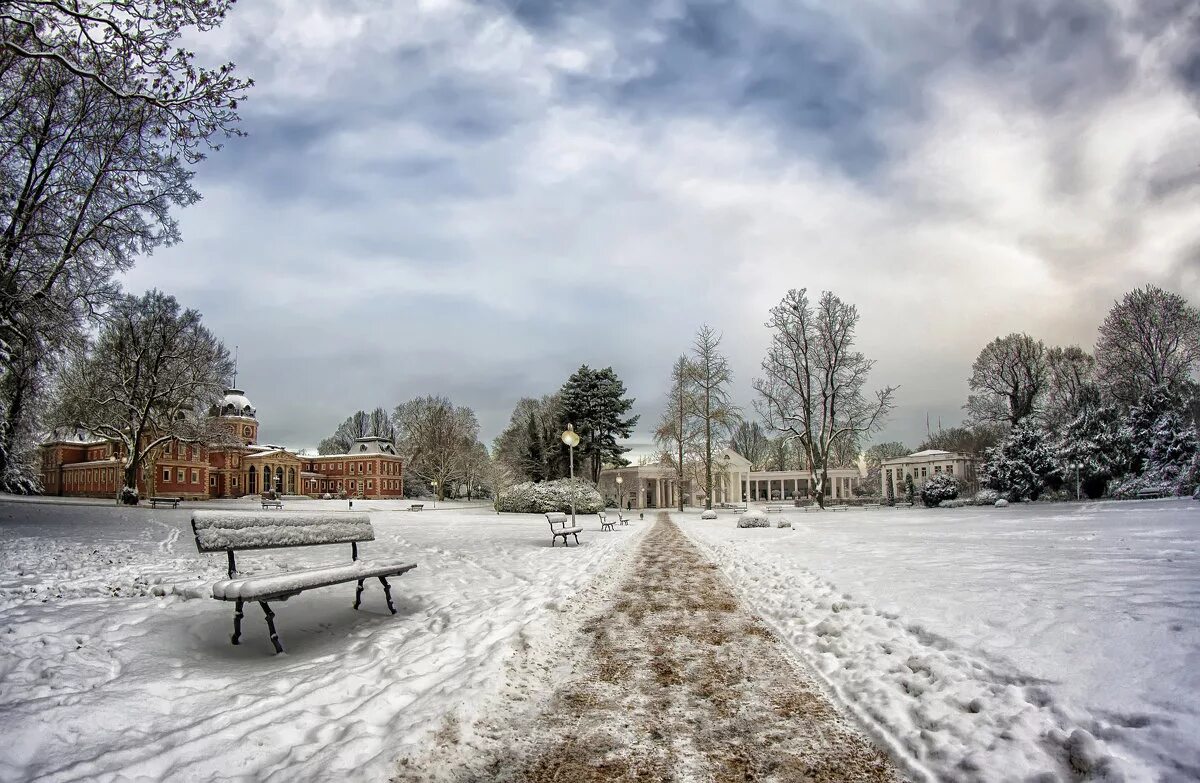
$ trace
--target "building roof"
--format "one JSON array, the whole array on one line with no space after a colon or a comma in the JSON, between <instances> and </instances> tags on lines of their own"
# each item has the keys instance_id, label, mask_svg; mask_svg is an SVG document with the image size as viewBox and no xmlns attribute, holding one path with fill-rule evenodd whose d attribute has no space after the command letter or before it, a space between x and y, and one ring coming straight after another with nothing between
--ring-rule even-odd
<instances>
[{"instance_id":1,"label":"building roof","mask_svg":"<svg viewBox=\"0 0 1200 783\"><path fill-rule=\"evenodd\" d=\"M222 400L215 408L215 415L228 416L238 416L252 418L256 417L256 410L250 401L245 395L245 391L235 388L231 388L226 390Z\"/></svg>"},{"instance_id":2,"label":"building roof","mask_svg":"<svg viewBox=\"0 0 1200 783\"><path fill-rule=\"evenodd\" d=\"M398 456L394 444L387 438L376 436L369 436L355 439L348 451L342 454L336 454L318 455L323 458L363 456L375 455Z\"/></svg>"},{"instance_id":3,"label":"building roof","mask_svg":"<svg viewBox=\"0 0 1200 783\"><path fill-rule=\"evenodd\" d=\"M922 457L929 456L950 454L951 452L945 450L933 449L922 450L908 455L908 457Z\"/></svg>"}]
</instances>

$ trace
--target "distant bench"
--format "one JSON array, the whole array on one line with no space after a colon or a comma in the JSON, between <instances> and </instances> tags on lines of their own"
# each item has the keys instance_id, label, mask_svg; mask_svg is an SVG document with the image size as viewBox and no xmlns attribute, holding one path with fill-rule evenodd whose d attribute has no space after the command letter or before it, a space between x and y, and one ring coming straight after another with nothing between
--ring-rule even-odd
<instances>
[{"instance_id":1,"label":"distant bench","mask_svg":"<svg viewBox=\"0 0 1200 783\"><path fill-rule=\"evenodd\" d=\"M556 544L558 537L562 538L565 546L569 546L567 536L573 535L577 544L579 543L578 533L582 532L583 528L577 525L571 527L567 527L567 516L562 513L546 513L545 515L550 527L552 534L552 548ZM559 525L563 527L555 527Z\"/></svg>"},{"instance_id":2,"label":"distant bench","mask_svg":"<svg viewBox=\"0 0 1200 783\"><path fill-rule=\"evenodd\" d=\"M419 512L423 510L423 503L415 503L410 505L409 509L410 511Z\"/></svg>"},{"instance_id":3,"label":"distant bench","mask_svg":"<svg viewBox=\"0 0 1200 783\"><path fill-rule=\"evenodd\" d=\"M1136 499L1146 499L1163 498L1168 496L1168 492L1161 487L1148 487L1138 491L1136 494Z\"/></svg>"},{"instance_id":4,"label":"distant bench","mask_svg":"<svg viewBox=\"0 0 1200 783\"><path fill-rule=\"evenodd\" d=\"M263 509L272 508L283 509L283 504L281 500L263 499L261 503Z\"/></svg>"},{"instance_id":5,"label":"distant bench","mask_svg":"<svg viewBox=\"0 0 1200 783\"><path fill-rule=\"evenodd\" d=\"M783 505L775 504L770 504L766 506L766 513L781 513L785 507Z\"/></svg>"},{"instance_id":6,"label":"distant bench","mask_svg":"<svg viewBox=\"0 0 1200 783\"><path fill-rule=\"evenodd\" d=\"M602 531L611 531L615 529L615 522L609 520L605 512L599 512L597 515L600 522Z\"/></svg>"},{"instance_id":7,"label":"distant bench","mask_svg":"<svg viewBox=\"0 0 1200 783\"><path fill-rule=\"evenodd\" d=\"M226 552L228 559L228 579L216 582L211 589L214 599L236 602L232 643L239 644L244 603L257 601L263 610L275 653L284 652L274 625L274 614L269 605L270 601L284 601L307 590L357 581L354 609L359 609L365 580L377 577L383 586L388 607L392 614L396 614L387 577L401 575L415 568L415 564L390 561L371 562L358 560L358 542L374 541L374 531L366 514L320 513L268 515L250 511L194 511L191 522L198 551L202 553ZM351 544L352 562L344 565L325 566L245 577L238 576L234 553L240 551L340 544Z\"/></svg>"},{"instance_id":8,"label":"distant bench","mask_svg":"<svg viewBox=\"0 0 1200 783\"><path fill-rule=\"evenodd\" d=\"M177 508L182 501L182 497L151 497L150 500L151 506L155 508L160 504L170 504L173 508Z\"/></svg>"}]
</instances>

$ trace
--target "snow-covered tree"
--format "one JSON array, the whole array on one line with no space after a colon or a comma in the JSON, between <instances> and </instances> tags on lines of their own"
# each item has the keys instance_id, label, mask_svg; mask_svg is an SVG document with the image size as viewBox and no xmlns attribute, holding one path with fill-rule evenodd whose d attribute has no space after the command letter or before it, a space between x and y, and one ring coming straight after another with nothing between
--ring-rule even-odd
<instances>
[{"instance_id":1,"label":"snow-covered tree","mask_svg":"<svg viewBox=\"0 0 1200 783\"><path fill-rule=\"evenodd\" d=\"M792 289L771 312L772 343L762 363L763 377L753 382L760 399L755 403L766 422L777 431L795 439L805 451L805 463L818 501L823 507L832 453L838 441L849 436L859 440L878 430L892 408L896 387L885 387L868 396L863 391L874 362L853 349L854 334L859 318L858 309L826 291L815 306L810 303L805 289Z\"/></svg>"},{"instance_id":2,"label":"snow-covered tree","mask_svg":"<svg viewBox=\"0 0 1200 783\"><path fill-rule=\"evenodd\" d=\"M971 421L976 424L994 424L1015 425L1025 418L1035 413L1048 387L1049 370L1044 343L1023 333L1014 333L996 339L986 345L974 362L969 383L971 394L965 407Z\"/></svg>"},{"instance_id":3,"label":"snow-covered tree","mask_svg":"<svg viewBox=\"0 0 1200 783\"><path fill-rule=\"evenodd\" d=\"M1166 389L1178 394L1190 385L1200 359L1200 311L1181 296L1150 285L1130 292L1111 309L1100 328L1096 351L1099 378L1110 395L1125 405L1134 405L1157 389Z\"/></svg>"},{"instance_id":4,"label":"snow-covered tree","mask_svg":"<svg viewBox=\"0 0 1200 783\"><path fill-rule=\"evenodd\" d=\"M1069 484L1078 478L1081 493L1090 498L1101 497L1110 481L1126 472L1129 460L1129 443L1124 434L1120 415L1113 405L1089 405L1084 407L1063 427L1057 446L1057 453L1064 480ZM1070 465L1077 465L1078 469L1072 469Z\"/></svg>"},{"instance_id":5,"label":"snow-covered tree","mask_svg":"<svg viewBox=\"0 0 1200 783\"><path fill-rule=\"evenodd\" d=\"M104 95L127 112L152 111L157 125L155 133L165 137L172 147L199 158L198 145L215 146L214 136L239 135L237 109L252 81L236 79L232 62L211 69L196 65L193 52L179 44L182 35L209 31L219 26L235 0L90 0L86 3L33 0L6 0L0 13L0 39L3 55L24 69L36 67L59 79L70 79L78 86Z\"/></svg>"},{"instance_id":6,"label":"snow-covered tree","mask_svg":"<svg viewBox=\"0 0 1200 783\"><path fill-rule=\"evenodd\" d=\"M1100 390L1096 378L1096 360L1079 346L1051 346L1046 355L1049 372L1049 379L1044 408L1046 424L1052 432L1056 432L1080 413L1085 407L1098 405L1100 401Z\"/></svg>"},{"instance_id":7,"label":"snow-covered tree","mask_svg":"<svg viewBox=\"0 0 1200 783\"><path fill-rule=\"evenodd\" d=\"M866 494L875 494L882 483L882 461L902 457L912 453L902 442L884 442L882 443L874 444L867 449L864 455L867 471L866 477L861 485ZM891 482L888 482L889 499L895 499L891 496L892 490Z\"/></svg>"},{"instance_id":8,"label":"snow-covered tree","mask_svg":"<svg viewBox=\"0 0 1200 783\"><path fill-rule=\"evenodd\" d=\"M207 444L224 439L228 432L206 413L220 398L233 371L233 363L225 346L202 324L200 312L190 309L182 310L175 298L153 289L142 296L123 296L106 317L95 341L71 354L59 379L58 397L50 421L57 427L79 429L120 444L124 484L123 497L136 502L137 473L150 453L170 440Z\"/></svg>"},{"instance_id":9,"label":"snow-covered tree","mask_svg":"<svg viewBox=\"0 0 1200 783\"><path fill-rule=\"evenodd\" d=\"M494 458L504 463L516 479L538 481L560 478L568 474L567 451L560 438L564 423L560 398L558 393L537 398L523 398L516 404L507 427L493 443Z\"/></svg>"},{"instance_id":10,"label":"snow-covered tree","mask_svg":"<svg viewBox=\"0 0 1200 783\"><path fill-rule=\"evenodd\" d=\"M1003 426L994 424L979 424L971 426L962 426L946 428L939 427L936 431L928 432L925 440L917 447L916 451L935 449L981 456L989 449L998 443L1004 434Z\"/></svg>"},{"instance_id":11,"label":"snow-covered tree","mask_svg":"<svg viewBox=\"0 0 1200 783\"><path fill-rule=\"evenodd\" d=\"M447 397L426 395L401 404L395 409L394 418L401 451L405 457L405 470L430 483L434 482L438 499L443 501L452 483L462 480L478 437L479 426L474 412L468 407L454 405Z\"/></svg>"},{"instance_id":12,"label":"snow-covered tree","mask_svg":"<svg viewBox=\"0 0 1200 783\"><path fill-rule=\"evenodd\" d=\"M638 415L628 416L635 399L626 397L626 387L611 367L595 370L583 365L566 381L559 393L562 409L563 425L571 423L581 439L575 453L580 466L593 483L598 482L600 472L604 464L627 466L628 462L622 455L630 449L617 441L629 438L639 419Z\"/></svg>"},{"instance_id":13,"label":"snow-covered tree","mask_svg":"<svg viewBox=\"0 0 1200 783\"><path fill-rule=\"evenodd\" d=\"M1190 493L1199 477L1194 474L1198 450L1196 426L1192 423L1186 402L1178 392L1166 385L1161 385L1146 393L1129 411L1121 433L1128 443L1130 474L1139 478L1142 484L1171 486L1178 493Z\"/></svg>"},{"instance_id":14,"label":"snow-covered tree","mask_svg":"<svg viewBox=\"0 0 1200 783\"><path fill-rule=\"evenodd\" d=\"M1053 486L1061 483L1060 465L1041 427L1029 420L1018 425L996 446L989 450L987 461L982 471L983 482L989 487L1003 493L1013 500L1036 500L1048 484Z\"/></svg>"},{"instance_id":15,"label":"snow-covered tree","mask_svg":"<svg viewBox=\"0 0 1200 783\"><path fill-rule=\"evenodd\" d=\"M693 343L693 354L690 366L694 397L694 411L698 424L700 444L699 454L704 466L705 507L711 510L714 483L720 468L715 462L716 449L719 443L724 441L740 419L740 414L731 397L732 371L726 358L720 350L721 335L705 323L698 331Z\"/></svg>"}]
</instances>

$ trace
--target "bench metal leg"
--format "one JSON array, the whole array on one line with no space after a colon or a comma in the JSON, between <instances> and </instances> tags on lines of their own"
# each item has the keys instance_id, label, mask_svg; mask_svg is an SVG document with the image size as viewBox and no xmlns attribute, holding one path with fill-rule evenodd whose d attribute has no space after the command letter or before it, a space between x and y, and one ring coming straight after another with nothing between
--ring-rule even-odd
<instances>
[{"instance_id":1,"label":"bench metal leg","mask_svg":"<svg viewBox=\"0 0 1200 783\"><path fill-rule=\"evenodd\" d=\"M572 535L574 535L575 541L578 546L579 543L578 536L578 532ZM566 541L564 537L564 544L566 544Z\"/></svg>"},{"instance_id":2,"label":"bench metal leg","mask_svg":"<svg viewBox=\"0 0 1200 783\"><path fill-rule=\"evenodd\" d=\"M390 591L390 585L385 577L380 576L379 579L384 588L387 605L392 614L396 614L397 610L395 609Z\"/></svg>"},{"instance_id":3,"label":"bench metal leg","mask_svg":"<svg viewBox=\"0 0 1200 783\"><path fill-rule=\"evenodd\" d=\"M241 622L244 616L243 612L244 602L242 599L238 599L236 603L234 621L234 632L231 639L233 645L238 645L241 633Z\"/></svg>"},{"instance_id":4,"label":"bench metal leg","mask_svg":"<svg viewBox=\"0 0 1200 783\"><path fill-rule=\"evenodd\" d=\"M360 608L361 600L361 595L364 589L364 579L357 580L356 596L353 608L357 610Z\"/></svg>"},{"instance_id":5,"label":"bench metal leg","mask_svg":"<svg viewBox=\"0 0 1200 783\"><path fill-rule=\"evenodd\" d=\"M283 648L279 640L277 632L274 623L274 613L270 608L268 603L264 601L258 601L264 612L267 625L270 633L270 637L277 654L284 652Z\"/></svg>"}]
</instances>

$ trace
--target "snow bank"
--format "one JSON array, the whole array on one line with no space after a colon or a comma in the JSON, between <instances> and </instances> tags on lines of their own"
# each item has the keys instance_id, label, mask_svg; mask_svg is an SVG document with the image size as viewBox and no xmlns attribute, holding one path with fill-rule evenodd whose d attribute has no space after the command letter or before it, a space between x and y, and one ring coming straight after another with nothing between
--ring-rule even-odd
<instances>
[{"instance_id":1,"label":"snow bank","mask_svg":"<svg viewBox=\"0 0 1200 783\"><path fill-rule=\"evenodd\" d=\"M198 549L204 552L223 551L227 549L247 549L361 542L375 540L369 516L361 513L313 512L302 513L270 511L196 510L192 515Z\"/></svg>"},{"instance_id":2,"label":"snow bank","mask_svg":"<svg viewBox=\"0 0 1200 783\"><path fill-rule=\"evenodd\" d=\"M831 694L911 767L915 776L947 780L1179 780L1200 778L1200 714L1195 708L1200 672L1194 664L1200 644L1195 608L1200 605L1200 506L1188 500L1013 506L1004 514L983 508L844 513L835 525L796 519L793 530L745 532L698 521L682 527L718 562L743 596L825 680Z\"/></svg>"},{"instance_id":3,"label":"snow bank","mask_svg":"<svg viewBox=\"0 0 1200 783\"><path fill-rule=\"evenodd\" d=\"M542 633L550 618L588 601L593 577L612 568L649 525L632 525L604 535L583 533L580 546L551 548L544 516L503 515L486 510L441 510L416 516L402 511L408 502L359 501L372 515L377 540L362 546L364 559L420 563L418 568L391 583L398 614L388 614L379 584L368 584L361 612L352 610L355 584L313 591L272 606L287 654L274 656L259 607L247 606L240 647L231 646L232 605L208 597L212 583L225 578L225 557L196 553L187 510L121 508L114 505L0 500L0 721L6 740L0 748L0 780L89 781L138 780L388 780L395 772L394 760L426 748L431 734L450 717L469 722L479 703L503 685L503 666L513 650ZM260 574L345 564L348 553L338 547L251 551L237 558L243 574ZM295 501L290 508L320 510L322 501ZM212 506L249 510L250 504L212 502Z\"/></svg>"}]
</instances>

